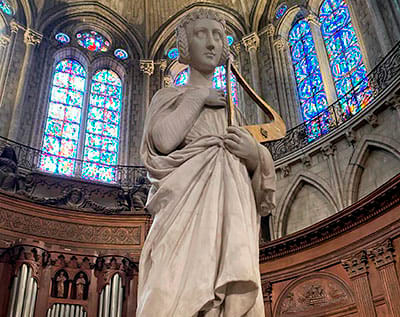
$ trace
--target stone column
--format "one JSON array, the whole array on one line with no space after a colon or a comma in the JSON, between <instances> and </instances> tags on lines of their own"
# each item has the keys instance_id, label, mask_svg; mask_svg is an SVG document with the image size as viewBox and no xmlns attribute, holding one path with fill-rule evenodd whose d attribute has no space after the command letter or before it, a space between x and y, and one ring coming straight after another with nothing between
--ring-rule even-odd
<instances>
[{"instance_id":1,"label":"stone column","mask_svg":"<svg viewBox=\"0 0 400 317\"><path fill-rule=\"evenodd\" d=\"M355 295L356 303L358 310L359 316L368 317L375 317L377 316L375 308L373 301L371 289L368 277L368 262L367 255L365 251L361 251L356 254L346 259L342 260L342 264L349 276L352 283L353 289Z\"/></svg>"},{"instance_id":2,"label":"stone column","mask_svg":"<svg viewBox=\"0 0 400 317\"><path fill-rule=\"evenodd\" d=\"M299 103L296 97L296 93L297 89L296 84L294 81L294 76L291 58L290 55L288 43L284 38L280 37L274 41L273 45L276 51L277 59L278 72L279 76L278 83L279 87L278 89L282 91L282 95L284 103L284 108L283 112L286 120L287 127L290 128L295 126L300 123L299 116Z\"/></svg>"},{"instance_id":3,"label":"stone column","mask_svg":"<svg viewBox=\"0 0 400 317\"><path fill-rule=\"evenodd\" d=\"M165 84L164 77L165 79L165 72L167 65L167 60L163 59L161 60L160 61L160 87L162 87L163 88Z\"/></svg>"},{"instance_id":4,"label":"stone column","mask_svg":"<svg viewBox=\"0 0 400 317\"><path fill-rule=\"evenodd\" d=\"M5 85L8 75L10 67L11 56L12 57L14 53L14 49L16 38L18 31L21 27L19 24L14 21L11 21L10 24L11 35L9 40L9 44L8 44L4 54L3 65L1 69L0 76L0 109L3 105L3 101L2 103L4 93Z\"/></svg>"},{"instance_id":5,"label":"stone column","mask_svg":"<svg viewBox=\"0 0 400 317\"><path fill-rule=\"evenodd\" d=\"M262 276L261 279L262 289L264 302L265 316L266 317L273 317L272 306L272 284L266 278Z\"/></svg>"},{"instance_id":6,"label":"stone column","mask_svg":"<svg viewBox=\"0 0 400 317\"><path fill-rule=\"evenodd\" d=\"M18 84L14 106L8 136L9 139L13 140L17 140L18 136L18 133L21 128L21 122L23 111L25 92L28 85L29 71L31 66L31 62L33 55L33 50L36 45L40 44L42 37L42 35L38 33L31 29L26 29L24 36L24 40L26 47L25 54Z\"/></svg>"},{"instance_id":7,"label":"stone column","mask_svg":"<svg viewBox=\"0 0 400 317\"><path fill-rule=\"evenodd\" d=\"M322 151L325 157L327 158L328 162L329 169L332 181L332 184L335 191L335 194L339 210L338 211L342 210L344 207L342 189L342 183L340 174L339 170L339 166L335 155L336 148L333 144L329 143L326 144L322 146Z\"/></svg>"},{"instance_id":8,"label":"stone column","mask_svg":"<svg viewBox=\"0 0 400 317\"><path fill-rule=\"evenodd\" d=\"M258 51L260 41L258 35L255 33L251 33L243 38L242 40L246 50L248 52L250 59L250 67L252 82L252 87L257 94L261 95L260 76L260 71L258 62L257 49ZM257 123L265 122L265 116L261 109L257 107Z\"/></svg>"},{"instance_id":9,"label":"stone column","mask_svg":"<svg viewBox=\"0 0 400 317\"><path fill-rule=\"evenodd\" d=\"M154 70L154 64L153 60L140 60L140 69L143 73L144 78L143 85L143 103L144 109L148 110L147 109L149 105L150 99L150 76L153 74Z\"/></svg>"},{"instance_id":10,"label":"stone column","mask_svg":"<svg viewBox=\"0 0 400 317\"><path fill-rule=\"evenodd\" d=\"M327 99L329 105L334 103L337 99L337 95L334 81L332 75L329 61L325 47L325 43L322 36L321 29L321 24L317 16L310 12L306 19L309 23L315 47L320 69L323 83Z\"/></svg>"},{"instance_id":11,"label":"stone column","mask_svg":"<svg viewBox=\"0 0 400 317\"><path fill-rule=\"evenodd\" d=\"M369 258L373 261L379 273L379 275L383 285L385 300L389 311L391 316L400 316L400 285L398 276L396 272L395 261L393 252L394 252L392 241L389 239L377 244L377 245L372 248L368 250L368 254Z\"/></svg>"},{"instance_id":12,"label":"stone column","mask_svg":"<svg viewBox=\"0 0 400 317\"><path fill-rule=\"evenodd\" d=\"M4 63L7 56L7 48L10 42L10 38L4 35L0 36L0 77L3 72L4 66L5 63Z\"/></svg>"}]
</instances>

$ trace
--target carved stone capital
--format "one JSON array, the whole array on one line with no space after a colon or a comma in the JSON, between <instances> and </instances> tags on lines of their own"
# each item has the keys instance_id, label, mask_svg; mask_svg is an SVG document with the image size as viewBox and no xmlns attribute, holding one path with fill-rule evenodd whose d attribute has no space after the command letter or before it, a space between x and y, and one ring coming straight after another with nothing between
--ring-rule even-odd
<instances>
[{"instance_id":1,"label":"carved stone capital","mask_svg":"<svg viewBox=\"0 0 400 317\"><path fill-rule=\"evenodd\" d=\"M173 83L173 80L171 76L169 75L166 76L165 75L163 79L164 87L171 87Z\"/></svg>"},{"instance_id":2,"label":"carved stone capital","mask_svg":"<svg viewBox=\"0 0 400 317\"><path fill-rule=\"evenodd\" d=\"M153 74L154 70L154 64L153 60L140 60L140 69L141 71L149 76L151 76Z\"/></svg>"},{"instance_id":3,"label":"carved stone capital","mask_svg":"<svg viewBox=\"0 0 400 317\"><path fill-rule=\"evenodd\" d=\"M330 157L328 156L333 156L336 149L336 147L331 143L326 143L328 144L324 144L321 149L323 154L325 155L323 156Z\"/></svg>"},{"instance_id":4,"label":"carved stone capital","mask_svg":"<svg viewBox=\"0 0 400 317\"><path fill-rule=\"evenodd\" d=\"M40 44L41 41L43 36L39 33L31 29L27 29L24 34L24 42L29 45L36 45Z\"/></svg>"},{"instance_id":5,"label":"carved stone capital","mask_svg":"<svg viewBox=\"0 0 400 317\"><path fill-rule=\"evenodd\" d=\"M272 24L268 24L266 30L266 32L267 36L272 37L274 35L275 31L275 26Z\"/></svg>"},{"instance_id":6,"label":"carved stone capital","mask_svg":"<svg viewBox=\"0 0 400 317\"><path fill-rule=\"evenodd\" d=\"M276 48L279 51L283 51L287 49L288 45L287 41L284 38L280 37L279 38L275 40L273 44Z\"/></svg>"},{"instance_id":7,"label":"carved stone capital","mask_svg":"<svg viewBox=\"0 0 400 317\"><path fill-rule=\"evenodd\" d=\"M319 27L321 24L318 17L315 13L311 12L307 15L306 19L308 22L316 25Z\"/></svg>"},{"instance_id":8,"label":"carved stone capital","mask_svg":"<svg viewBox=\"0 0 400 317\"><path fill-rule=\"evenodd\" d=\"M302 156L301 159L302 162L304 166L308 167L307 168L311 167L311 159L310 155L306 154Z\"/></svg>"},{"instance_id":9,"label":"carved stone capital","mask_svg":"<svg viewBox=\"0 0 400 317\"><path fill-rule=\"evenodd\" d=\"M238 55L240 54L241 48L241 42L237 42L233 44L232 47L234 52Z\"/></svg>"},{"instance_id":10,"label":"carved stone capital","mask_svg":"<svg viewBox=\"0 0 400 317\"><path fill-rule=\"evenodd\" d=\"M375 265L378 269L386 265L394 262L394 248L390 239L388 239L378 244L374 247L368 250L368 254L369 258L373 261Z\"/></svg>"},{"instance_id":11,"label":"carved stone capital","mask_svg":"<svg viewBox=\"0 0 400 317\"><path fill-rule=\"evenodd\" d=\"M379 125L378 118L375 114L369 114L366 118L367 121L369 125L374 128L378 126Z\"/></svg>"},{"instance_id":12,"label":"carved stone capital","mask_svg":"<svg viewBox=\"0 0 400 317\"><path fill-rule=\"evenodd\" d=\"M283 165L281 168L282 176L285 177L289 176L290 174L290 172L291 170L289 165Z\"/></svg>"},{"instance_id":13,"label":"carved stone capital","mask_svg":"<svg viewBox=\"0 0 400 317\"><path fill-rule=\"evenodd\" d=\"M254 32L244 37L243 40L242 40L245 47L248 52L251 50L257 50L259 46L260 40L257 34L257 33Z\"/></svg>"},{"instance_id":14,"label":"carved stone capital","mask_svg":"<svg viewBox=\"0 0 400 317\"><path fill-rule=\"evenodd\" d=\"M345 132L345 136L348 143L353 146L356 143L357 139L355 131L353 129L349 129Z\"/></svg>"},{"instance_id":15,"label":"carved stone capital","mask_svg":"<svg viewBox=\"0 0 400 317\"><path fill-rule=\"evenodd\" d=\"M12 33L17 33L20 28L22 29L22 26L20 24L13 20L13 21L10 22L10 29Z\"/></svg>"},{"instance_id":16,"label":"carved stone capital","mask_svg":"<svg viewBox=\"0 0 400 317\"><path fill-rule=\"evenodd\" d=\"M5 47L9 44L10 40L10 38L6 36L4 36L4 35L0 37L0 47Z\"/></svg>"},{"instance_id":17,"label":"carved stone capital","mask_svg":"<svg viewBox=\"0 0 400 317\"><path fill-rule=\"evenodd\" d=\"M163 73L164 72L167 66L167 60L163 59L161 60L160 61L160 69Z\"/></svg>"},{"instance_id":18,"label":"carved stone capital","mask_svg":"<svg viewBox=\"0 0 400 317\"><path fill-rule=\"evenodd\" d=\"M364 274L368 274L368 259L366 251L363 250L352 256L341 261L344 268L347 272L349 274L350 278L354 278Z\"/></svg>"}]
</instances>

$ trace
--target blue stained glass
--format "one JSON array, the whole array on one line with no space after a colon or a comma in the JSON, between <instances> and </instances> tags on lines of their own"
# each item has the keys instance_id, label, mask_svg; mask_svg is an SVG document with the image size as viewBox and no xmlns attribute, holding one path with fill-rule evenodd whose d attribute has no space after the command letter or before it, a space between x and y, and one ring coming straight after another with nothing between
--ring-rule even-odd
<instances>
[{"instance_id":1,"label":"blue stained glass","mask_svg":"<svg viewBox=\"0 0 400 317\"><path fill-rule=\"evenodd\" d=\"M98 51L105 52L109 49L110 45L110 42L103 37L102 35L95 31L87 31L83 32L78 32L76 35L77 41L79 45L89 50L89 51L98 52Z\"/></svg>"},{"instance_id":2,"label":"blue stained glass","mask_svg":"<svg viewBox=\"0 0 400 317\"><path fill-rule=\"evenodd\" d=\"M6 14L11 16L12 14L13 16L13 9L9 3L7 2L9 1L4 0L0 0L0 9Z\"/></svg>"},{"instance_id":3,"label":"blue stained glass","mask_svg":"<svg viewBox=\"0 0 400 317\"><path fill-rule=\"evenodd\" d=\"M362 55L353 26L351 22L350 12L345 0L325 0L322 4L320 8L319 18L321 23L321 30L327 51L329 60L338 97L345 99L340 101L341 106L345 116L357 113L367 104L370 99L372 94L368 84L367 73L362 60ZM346 95L356 87L356 85L360 85L360 88L355 89L351 97Z\"/></svg>"},{"instance_id":4,"label":"blue stained glass","mask_svg":"<svg viewBox=\"0 0 400 317\"><path fill-rule=\"evenodd\" d=\"M70 42L70 38L67 34L60 32L55 35L55 39L60 43L62 44L66 44Z\"/></svg>"},{"instance_id":5,"label":"blue stained glass","mask_svg":"<svg viewBox=\"0 0 400 317\"><path fill-rule=\"evenodd\" d=\"M226 71L224 66L216 67L213 77L213 88L224 90L226 94ZM186 68L178 74L175 79L175 86L183 86L187 84L189 77L189 68ZM237 81L235 76L231 73L231 85L232 97L233 103L237 106L239 102L238 98L237 87Z\"/></svg>"},{"instance_id":6,"label":"blue stained glass","mask_svg":"<svg viewBox=\"0 0 400 317\"><path fill-rule=\"evenodd\" d=\"M292 28L289 34L289 43L296 80L298 93L301 105L303 120L306 121L313 118L323 111L325 111L328 105L323 85L322 77L319 66L314 43L309 23L305 20L299 20ZM315 135L321 133L321 128L317 125L314 124L312 128L307 127L308 133L314 133L308 136L310 140L315 138Z\"/></svg>"},{"instance_id":7,"label":"blue stained glass","mask_svg":"<svg viewBox=\"0 0 400 317\"><path fill-rule=\"evenodd\" d=\"M86 76L86 72L82 66L77 61L70 59L60 61L56 66L52 84L48 113L46 123L43 140L42 150L43 152L40 158L39 168L44 171L67 175L73 175L75 167L74 159L76 158L77 148L79 138L81 113Z\"/></svg>"},{"instance_id":8,"label":"blue stained glass","mask_svg":"<svg viewBox=\"0 0 400 317\"><path fill-rule=\"evenodd\" d=\"M288 8L289 7L285 4L281 4L277 9L275 14L275 18L278 19L280 19L286 12Z\"/></svg>"},{"instance_id":9,"label":"blue stained glass","mask_svg":"<svg viewBox=\"0 0 400 317\"><path fill-rule=\"evenodd\" d=\"M230 35L227 36L228 44L230 47L234 42L234 38Z\"/></svg>"},{"instance_id":10,"label":"blue stained glass","mask_svg":"<svg viewBox=\"0 0 400 317\"><path fill-rule=\"evenodd\" d=\"M177 59L179 56L179 52L177 48L173 48L169 50L167 55L169 55L167 56L171 59Z\"/></svg>"},{"instance_id":11,"label":"blue stained glass","mask_svg":"<svg viewBox=\"0 0 400 317\"><path fill-rule=\"evenodd\" d=\"M84 153L84 161L82 171L82 176L88 179L107 182L115 182L116 168L113 166L107 166L117 164L118 158L119 129L120 121L122 90L122 84L121 80L117 74L110 70L100 70L93 76L89 106Z\"/></svg>"},{"instance_id":12,"label":"blue stained glass","mask_svg":"<svg viewBox=\"0 0 400 317\"><path fill-rule=\"evenodd\" d=\"M119 59L124 60L128 58L129 56L127 52L125 50L121 49L116 49L114 52L114 56L118 58Z\"/></svg>"}]
</instances>

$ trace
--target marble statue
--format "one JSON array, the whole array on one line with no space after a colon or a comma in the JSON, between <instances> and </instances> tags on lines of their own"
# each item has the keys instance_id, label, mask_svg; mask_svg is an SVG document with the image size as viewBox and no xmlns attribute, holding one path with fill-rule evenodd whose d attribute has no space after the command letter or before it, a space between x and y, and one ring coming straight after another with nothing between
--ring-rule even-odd
<instances>
[{"instance_id":1,"label":"marble statue","mask_svg":"<svg viewBox=\"0 0 400 317\"><path fill-rule=\"evenodd\" d=\"M264 316L264 310L259 268L259 235L260 215L265 215L274 207L275 179L274 165L269 151L258 143L248 132L237 125L228 127L224 92L212 88L212 79L215 68L224 64L229 54L224 20L212 10L200 9L186 15L176 29L180 62L188 64L190 68L190 77L187 86L163 88L155 94L148 109L141 148L141 158L148 171L148 176L152 184L146 207L155 217L144 245L140 260L137 317L175 317L214 316L237 317L241 316L258 317Z\"/></svg>"}]
</instances>

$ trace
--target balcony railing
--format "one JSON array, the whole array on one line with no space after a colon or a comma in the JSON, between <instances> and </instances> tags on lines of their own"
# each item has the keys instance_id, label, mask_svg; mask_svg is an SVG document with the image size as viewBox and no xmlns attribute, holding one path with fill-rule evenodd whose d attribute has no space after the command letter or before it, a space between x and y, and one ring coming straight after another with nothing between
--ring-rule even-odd
<instances>
[{"instance_id":1,"label":"balcony railing","mask_svg":"<svg viewBox=\"0 0 400 317\"><path fill-rule=\"evenodd\" d=\"M352 118L361 114L365 108L366 108L384 92L387 87L399 80L400 76L400 41L371 72L367 76L368 87L362 89L363 97L365 104L359 112L345 111L343 106L346 102L350 102L355 98L360 95L360 86L366 81L360 81L359 85L355 87L344 96L315 117L289 130L285 138L274 142L270 142L265 144L269 149L275 161L276 160L296 151L313 142L347 122ZM0 154L5 146L11 147L15 151L17 164L20 172L32 172L37 171L42 172L38 168L43 151L0 137ZM146 171L144 167L140 166L123 166L121 165L111 166L102 163L102 166L114 169L113 180L109 183L129 188L146 182ZM80 171L84 163L93 163L81 160L75 159L75 170ZM81 175L74 175L75 178L82 179Z\"/></svg>"},{"instance_id":2,"label":"balcony railing","mask_svg":"<svg viewBox=\"0 0 400 317\"><path fill-rule=\"evenodd\" d=\"M400 78L400 41L371 72L366 76L366 80L362 80L351 90L326 109L311 119L302 123L288 131L286 137L278 141L270 142L265 144L270 151L275 161L289 154L294 152L317 140L347 122L354 117L359 115L389 86ZM345 108L350 104L361 107L361 111L349 111ZM362 87L366 82L368 87Z\"/></svg>"}]
</instances>

